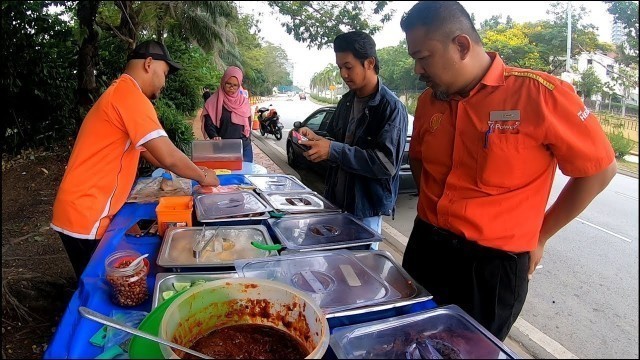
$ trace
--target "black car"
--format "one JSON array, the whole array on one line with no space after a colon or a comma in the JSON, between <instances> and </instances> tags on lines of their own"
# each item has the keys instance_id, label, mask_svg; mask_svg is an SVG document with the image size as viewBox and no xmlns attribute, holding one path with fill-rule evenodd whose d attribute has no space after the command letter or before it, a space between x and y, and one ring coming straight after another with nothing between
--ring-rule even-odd
<instances>
[{"instance_id":1,"label":"black car","mask_svg":"<svg viewBox=\"0 0 640 360\"><path fill-rule=\"evenodd\" d=\"M303 168L310 169L321 175L327 174L327 163L324 161L317 163L313 163L306 159L303 154L305 150L299 145L293 141L292 136L293 131L289 131L286 143L287 159L290 166L298 169ZM294 128L293 130L297 130L303 127L307 127L320 136L327 137L326 128L335 110L335 106L327 106L317 109L302 122L297 121L293 124ZM411 172L409 162L409 146L413 125L413 116L408 114L408 128L407 137L401 163L399 193L417 193L416 185Z\"/></svg>"}]
</instances>

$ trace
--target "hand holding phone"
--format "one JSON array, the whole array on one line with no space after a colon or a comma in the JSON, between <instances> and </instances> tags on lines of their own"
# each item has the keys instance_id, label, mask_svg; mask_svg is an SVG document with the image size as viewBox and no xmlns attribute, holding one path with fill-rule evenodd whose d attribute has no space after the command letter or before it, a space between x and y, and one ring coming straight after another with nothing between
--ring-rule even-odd
<instances>
[{"instance_id":1,"label":"hand holding phone","mask_svg":"<svg viewBox=\"0 0 640 360\"><path fill-rule=\"evenodd\" d=\"M292 139L293 143L300 147L306 151L307 151L311 148L307 145L302 144L298 141L304 140L308 140L308 139L297 131L295 130L291 130L292 134Z\"/></svg>"}]
</instances>

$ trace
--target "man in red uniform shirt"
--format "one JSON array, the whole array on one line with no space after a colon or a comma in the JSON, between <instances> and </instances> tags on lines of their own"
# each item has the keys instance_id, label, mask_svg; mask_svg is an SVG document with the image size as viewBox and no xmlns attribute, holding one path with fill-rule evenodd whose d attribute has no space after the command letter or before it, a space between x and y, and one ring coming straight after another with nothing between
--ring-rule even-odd
<instances>
[{"instance_id":1,"label":"man in red uniform shirt","mask_svg":"<svg viewBox=\"0 0 640 360\"><path fill-rule=\"evenodd\" d=\"M583 211L596 195L606 187L617 171L613 150L597 119L584 105L571 85L547 73L507 66L496 53L486 52L468 13L458 2L440 1L424 1L416 4L402 19L401 26L406 35L409 55L415 60L415 71L429 88L418 99L410 148L410 162L414 178L419 187L418 214L403 258L403 266L411 276L428 290L438 304L457 304L498 338L504 340L523 307L528 288L528 282L542 257L548 239ZM545 211L557 166L571 178L555 202Z\"/></svg>"}]
</instances>

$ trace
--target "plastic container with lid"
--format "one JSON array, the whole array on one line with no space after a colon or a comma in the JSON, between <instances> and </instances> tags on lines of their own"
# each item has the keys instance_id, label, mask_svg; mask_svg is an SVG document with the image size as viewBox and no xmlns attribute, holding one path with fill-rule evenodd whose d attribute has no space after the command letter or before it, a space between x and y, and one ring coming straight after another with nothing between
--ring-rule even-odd
<instances>
[{"instance_id":1,"label":"plastic container with lid","mask_svg":"<svg viewBox=\"0 0 640 360\"><path fill-rule=\"evenodd\" d=\"M156 208L156 213L159 226L158 231L161 237L170 225L181 226L186 226L188 227L192 225L193 197L191 196L176 196L172 197L163 197L159 199L159 202Z\"/></svg>"},{"instance_id":2,"label":"plastic container with lid","mask_svg":"<svg viewBox=\"0 0 640 360\"><path fill-rule=\"evenodd\" d=\"M274 209L280 212L291 214L314 213L340 212L340 208L331 203L323 197L315 192L291 191L281 191L277 192L264 192L260 194Z\"/></svg>"},{"instance_id":3,"label":"plastic container with lid","mask_svg":"<svg viewBox=\"0 0 640 360\"><path fill-rule=\"evenodd\" d=\"M290 250L302 251L311 250L345 248L374 243L382 241L381 236L373 231L368 227L351 215L346 213L329 213L325 214L314 214L287 216L280 219L270 219L269 223L280 242Z\"/></svg>"},{"instance_id":4,"label":"plastic container with lid","mask_svg":"<svg viewBox=\"0 0 640 360\"><path fill-rule=\"evenodd\" d=\"M293 176L278 174L261 174L259 175L244 175L258 190L263 192L301 191L313 192L310 189Z\"/></svg>"},{"instance_id":5,"label":"plastic container with lid","mask_svg":"<svg viewBox=\"0 0 640 360\"><path fill-rule=\"evenodd\" d=\"M269 206L252 191L236 191L238 192L222 193L200 194L194 196L196 209L196 218L201 222L210 222L225 219L263 215L273 209Z\"/></svg>"},{"instance_id":6,"label":"plastic container with lid","mask_svg":"<svg viewBox=\"0 0 640 360\"><path fill-rule=\"evenodd\" d=\"M416 313L394 317L382 320L335 328L330 339L330 345L338 358L358 359L373 358L389 358L418 359L422 358L479 359L502 359L517 358L516 354L508 348L456 305L449 305L434 309Z\"/></svg>"},{"instance_id":7,"label":"plastic container with lid","mask_svg":"<svg viewBox=\"0 0 640 360\"><path fill-rule=\"evenodd\" d=\"M111 299L113 303L119 306L135 306L140 304L148 298L149 294L147 282L147 275L149 271L149 261L145 258L136 266L130 269L129 265L142 254L132 250L121 250L112 254L105 259L106 278L111 288Z\"/></svg>"},{"instance_id":8,"label":"plastic container with lid","mask_svg":"<svg viewBox=\"0 0 640 360\"><path fill-rule=\"evenodd\" d=\"M219 140L196 140L192 142L191 151L191 160L197 165L206 167L212 169L242 170L243 154L243 147L241 139L221 139Z\"/></svg>"},{"instance_id":9,"label":"plastic container with lid","mask_svg":"<svg viewBox=\"0 0 640 360\"><path fill-rule=\"evenodd\" d=\"M383 280L365 267L347 250L301 253L263 259L251 259L234 261L239 277L259 278L281 282L303 291L310 295L327 314L399 298L400 294Z\"/></svg>"}]
</instances>

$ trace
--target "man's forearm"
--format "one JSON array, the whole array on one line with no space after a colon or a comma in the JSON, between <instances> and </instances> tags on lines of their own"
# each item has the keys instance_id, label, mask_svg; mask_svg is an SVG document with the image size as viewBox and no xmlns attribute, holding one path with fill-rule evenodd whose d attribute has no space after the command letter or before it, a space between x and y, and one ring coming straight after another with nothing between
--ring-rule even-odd
<instances>
[{"instance_id":1,"label":"man's forearm","mask_svg":"<svg viewBox=\"0 0 640 360\"><path fill-rule=\"evenodd\" d=\"M141 154L142 157L153 166L156 167L162 167L162 166L158 160L153 157L149 151L142 151Z\"/></svg>"},{"instance_id":2,"label":"man's forearm","mask_svg":"<svg viewBox=\"0 0 640 360\"><path fill-rule=\"evenodd\" d=\"M609 167L597 174L588 177L578 178L571 178L565 186L556 200L553 204L547 211L544 218L540 233L539 244L544 245L548 239L579 215L608 184L615 175L617 168L615 160Z\"/></svg>"}]
</instances>

